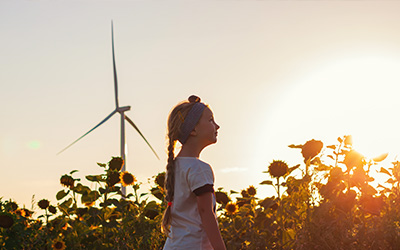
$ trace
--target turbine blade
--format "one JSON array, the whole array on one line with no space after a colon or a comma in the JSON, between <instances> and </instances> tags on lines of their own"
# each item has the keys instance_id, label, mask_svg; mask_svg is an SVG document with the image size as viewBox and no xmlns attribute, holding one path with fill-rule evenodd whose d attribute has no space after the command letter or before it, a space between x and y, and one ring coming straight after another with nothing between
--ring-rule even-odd
<instances>
[{"instance_id":1,"label":"turbine blade","mask_svg":"<svg viewBox=\"0 0 400 250\"><path fill-rule=\"evenodd\" d=\"M58 155L70 147L84 137L95 129L101 125L114 115L117 111L118 110L114 110L114 111L98 124L86 133L80 137L72 143L65 148L56 154Z\"/></svg>"},{"instance_id":2,"label":"turbine blade","mask_svg":"<svg viewBox=\"0 0 400 250\"><path fill-rule=\"evenodd\" d=\"M113 25L113 22L111 22L112 26L111 24L112 41L112 47L113 65L114 82L115 92L115 97L116 109L120 108L119 107L118 98L118 87L117 76L115 60L114 45Z\"/></svg>"},{"instance_id":3,"label":"turbine blade","mask_svg":"<svg viewBox=\"0 0 400 250\"><path fill-rule=\"evenodd\" d=\"M145 141L147 144L151 149L157 158L160 159L156 152L155 151L147 140L144 136L139 129L129 117L125 115L125 118L135 129Z\"/></svg>"}]
</instances>

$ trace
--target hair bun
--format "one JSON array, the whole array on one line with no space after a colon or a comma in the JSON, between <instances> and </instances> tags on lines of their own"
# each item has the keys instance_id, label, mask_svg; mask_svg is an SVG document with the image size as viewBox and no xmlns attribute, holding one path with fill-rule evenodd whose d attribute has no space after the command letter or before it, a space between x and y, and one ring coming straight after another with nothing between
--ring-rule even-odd
<instances>
[{"instance_id":1,"label":"hair bun","mask_svg":"<svg viewBox=\"0 0 400 250\"><path fill-rule=\"evenodd\" d=\"M188 99L189 102L191 103L200 102L201 101L200 97L199 97L195 95L191 95Z\"/></svg>"}]
</instances>

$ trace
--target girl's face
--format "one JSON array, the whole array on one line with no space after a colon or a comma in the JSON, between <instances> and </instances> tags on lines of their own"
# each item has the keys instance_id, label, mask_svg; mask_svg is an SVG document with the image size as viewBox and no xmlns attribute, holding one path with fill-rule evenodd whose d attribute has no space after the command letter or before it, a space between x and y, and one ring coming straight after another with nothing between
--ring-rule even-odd
<instances>
[{"instance_id":1,"label":"girl's face","mask_svg":"<svg viewBox=\"0 0 400 250\"><path fill-rule=\"evenodd\" d=\"M212 112L207 106L204 110L202 115L194 130L198 141L205 146L215 143L216 143L217 139L218 132L217 132L220 127L215 121Z\"/></svg>"}]
</instances>

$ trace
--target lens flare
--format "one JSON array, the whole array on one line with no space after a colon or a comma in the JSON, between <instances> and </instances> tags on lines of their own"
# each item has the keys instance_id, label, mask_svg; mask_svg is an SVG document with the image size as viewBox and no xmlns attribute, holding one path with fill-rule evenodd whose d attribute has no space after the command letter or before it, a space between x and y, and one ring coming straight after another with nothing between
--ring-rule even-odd
<instances>
[{"instance_id":1,"label":"lens flare","mask_svg":"<svg viewBox=\"0 0 400 250\"><path fill-rule=\"evenodd\" d=\"M39 149L41 147L41 143L39 141L33 140L34 141L30 141L27 143L27 147L30 149Z\"/></svg>"}]
</instances>

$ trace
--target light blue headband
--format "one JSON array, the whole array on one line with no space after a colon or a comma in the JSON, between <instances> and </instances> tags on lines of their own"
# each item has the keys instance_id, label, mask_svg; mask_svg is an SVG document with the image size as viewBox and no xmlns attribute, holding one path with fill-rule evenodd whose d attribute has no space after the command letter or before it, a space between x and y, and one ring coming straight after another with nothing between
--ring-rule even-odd
<instances>
[{"instance_id":1,"label":"light blue headband","mask_svg":"<svg viewBox=\"0 0 400 250\"><path fill-rule=\"evenodd\" d=\"M192 132L199 120L206 106L205 104L198 102L196 102L188 113L182 125L181 126L181 131L180 135L178 139L181 143L182 145L186 142L189 137L190 133Z\"/></svg>"}]
</instances>

